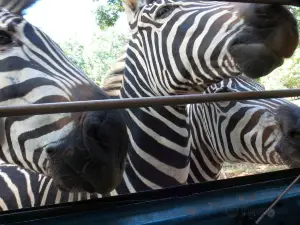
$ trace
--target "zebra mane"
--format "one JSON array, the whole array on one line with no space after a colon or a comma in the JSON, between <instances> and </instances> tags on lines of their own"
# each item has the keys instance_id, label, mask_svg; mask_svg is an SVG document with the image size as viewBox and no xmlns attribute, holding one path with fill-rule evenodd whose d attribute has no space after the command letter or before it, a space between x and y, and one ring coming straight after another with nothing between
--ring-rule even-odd
<instances>
[{"instance_id":1,"label":"zebra mane","mask_svg":"<svg viewBox=\"0 0 300 225\"><path fill-rule=\"evenodd\" d=\"M265 87L261 84L256 81L257 80L252 79L245 75L240 75L238 76L237 77L237 78L242 80L250 84L255 87L256 87L257 90L265 90Z\"/></svg>"},{"instance_id":2,"label":"zebra mane","mask_svg":"<svg viewBox=\"0 0 300 225\"><path fill-rule=\"evenodd\" d=\"M26 0L27 2L22 9L18 12L16 13L22 16L24 16L28 13L25 11L32 7L38 2L41 0Z\"/></svg>"},{"instance_id":3,"label":"zebra mane","mask_svg":"<svg viewBox=\"0 0 300 225\"><path fill-rule=\"evenodd\" d=\"M0 0L0 7L2 7L13 13L23 17L24 16L27 14L26 11L27 10L32 7L38 2L41 0Z\"/></svg>"}]
</instances>

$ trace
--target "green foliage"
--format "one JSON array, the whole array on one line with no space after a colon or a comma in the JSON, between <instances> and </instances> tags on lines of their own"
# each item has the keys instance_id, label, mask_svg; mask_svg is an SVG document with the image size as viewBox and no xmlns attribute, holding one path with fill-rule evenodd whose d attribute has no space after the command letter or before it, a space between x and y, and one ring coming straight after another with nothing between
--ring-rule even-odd
<instances>
[{"instance_id":1,"label":"green foliage","mask_svg":"<svg viewBox=\"0 0 300 225\"><path fill-rule=\"evenodd\" d=\"M100 29L104 30L110 27L114 26L119 17L120 13L124 11L121 0L108 0L107 3L107 5L102 5L97 8L95 13L96 21ZM98 0L93 0L96 1L100 1Z\"/></svg>"},{"instance_id":2,"label":"green foliage","mask_svg":"<svg viewBox=\"0 0 300 225\"><path fill-rule=\"evenodd\" d=\"M271 73L268 75L264 77L260 78L261 83L269 90L274 89L298 88L300 88L300 48L297 48L294 54L291 58L285 60L284 64L280 67L276 69Z\"/></svg>"},{"instance_id":3,"label":"green foliage","mask_svg":"<svg viewBox=\"0 0 300 225\"><path fill-rule=\"evenodd\" d=\"M300 11L299 7L289 6L288 7L290 11L291 11L298 21L298 30L300 30L300 21L299 23L300 19Z\"/></svg>"},{"instance_id":4,"label":"green foliage","mask_svg":"<svg viewBox=\"0 0 300 225\"><path fill-rule=\"evenodd\" d=\"M282 80L283 83L285 87L290 88L300 88L300 79L299 75L295 76L293 76L289 74L287 74Z\"/></svg>"},{"instance_id":5,"label":"green foliage","mask_svg":"<svg viewBox=\"0 0 300 225\"><path fill-rule=\"evenodd\" d=\"M258 83L263 84L262 79L260 78L255 78L257 79L253 79L256 80Z\"/></svg>"},{"instance_id":6,"label":"green foliage","mask_svg":"<svg viewBox=\"0 0 300 225\"><path fill-rule=\"evenodd\" d=\"M292 58L287 60L281 68L279 68L284 75L283 77L282 75L281 81L285 87L290 88L300 88L300 50L298 47L295 53Z\"/></svg>"},{"instance_id":7,"label":"green foliage","mask_svg":"<svg viewBox=\"0 0 300 225\"><path fill-rule=\"evenodd\" d=\"M119 34L114 30L110 29L105 32L96 32L91 40L84 45L78 42L74 37L65 42L60 45L64 51L73 62L91 79L96 83L101 86L103 77L105 76L107 72L110 67L119 56L121 52L124 48L127 42L125 36Z\"/></svg>"},{"instance_id":8,"label":"green foliage","mask_svg":"<svg viewBox=\"0 0 300 225\"><path fill-rule=\"evenodd\" d=\"M92 39L88 42L84 44L80 43L76 36L71 38L67 41L60 44L63 50L70 59L91 79L100 86L102 85L102 81L109 69L120 55L127 43L126 36L120 33L113 27L119 17L119 14L124 11L121 0L107 0L107 5L99 5L95 12L96 21L101 30L95 32ZM95 2L104 1L102 0L92 0Z\"/></svg>"},{"instance_id":9,"label":"green foliage","mask_svg":"<svg viewBox=\"0 0 300 225\"><path fill-rule=\"evenodd\" d=\"M84 71L85 69L85 62L83 58L82 58L84 50L84 46L82 45L77 41L73 39L69 39L69 41L61 44L62 49L63 49L67 56L71 59L73 63L79 67L80 69Z\"/></svg>"}]
</instances>

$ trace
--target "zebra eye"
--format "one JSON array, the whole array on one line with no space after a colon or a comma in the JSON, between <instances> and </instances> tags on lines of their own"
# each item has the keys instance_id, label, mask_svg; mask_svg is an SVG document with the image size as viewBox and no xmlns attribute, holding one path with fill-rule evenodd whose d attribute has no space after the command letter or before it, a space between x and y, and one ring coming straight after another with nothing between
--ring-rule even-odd
<instances>
[{"instance_id":1,"label":"zebra eye","mask_svg":"<svg viewBox=\"0 0 300 225\"><path fill-rule=\"evenodd\" d=\"M158 10L156 13L155 18L158 19L163 19L170 15L177 7L178 9L178 6L176 5L167 5L165 6L164 6L159 9Z\"/></svg>"},{"instance_id":2,"label":"zebra eye","mask_svg":"<svg viewBox=\"0 0 300 225\"><path fill-rule=\"evenodd\" d=\"M0 45L6 45L12 43L12 39L10 35L4 31L2 30L0 30Z\"/></svg>"}]
</instances>

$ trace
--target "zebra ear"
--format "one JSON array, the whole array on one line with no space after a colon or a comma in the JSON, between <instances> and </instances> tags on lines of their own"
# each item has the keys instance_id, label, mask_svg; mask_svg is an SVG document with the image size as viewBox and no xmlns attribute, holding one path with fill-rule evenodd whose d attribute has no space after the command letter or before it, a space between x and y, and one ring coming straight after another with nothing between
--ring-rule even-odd
<instances>
[{"instance_id":1,"label":"zebra ear","mask_svg":"<svg viewBox=\"0 0 300 225\"><path fill-rule=\"evenodd\" d=\"M127 18L129 23L133 20L134 16L139 10L139 9L145 5L150 4L151 4L157 0L122 0L123 6L125 10L126 15L127 13Z\"/></svg>"},{"instance_id":2,"label":"zebra ear","mask_svg":"<svg viewBox=\"0 0 300 225\"><path fill-rule=\"evenodd\" d=\"M138 1L140 0L122 0L122 3L125 10L126 16L127 14L127 19L129 23L134 19L134 16L137 11L138 7Z\"/></svg>"},{"instance_id":3,"label":"zebra ear","mask_svg":"<svg viewBox=\"0 0 300 225\"><path fill-rule=\"evenodd\" d=\"M26 15L26 13L25 11L31 7L40 0L0 0L0 7L4 8L13 13L17 15L22 16Z\"/></svg>"}]
</instances>

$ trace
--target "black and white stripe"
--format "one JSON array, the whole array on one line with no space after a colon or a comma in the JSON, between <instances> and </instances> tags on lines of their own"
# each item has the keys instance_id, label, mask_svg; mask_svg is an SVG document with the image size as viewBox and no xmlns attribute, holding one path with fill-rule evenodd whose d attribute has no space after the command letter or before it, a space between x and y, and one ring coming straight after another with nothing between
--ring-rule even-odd
<instances>
[{"instance_id":1,"label":"black and white stripe","mask_svg":"<svg viewBox=\"0 0 300 225\"><path fill-rule=\"evenodd\" d=\"M229 51L230 41L245 29L245 20L238 16L241 12L238 4L209 2L188 1L158 1L153 4L139 7L132 7L136 10L132 15L128 15L132 33L128 46L124 81L121 93L121 98L143 97L178 94L193 91L203 91L206 87L227 77L237 75L241 73L236 66L234 60ZM130 141L128 156L128 163L121 185L111 193L112 195L167 187L186 183L190 169L190 157L191 143L189 131L189 119L186 110L181 107L149 107L138 109L127 109L127 130ZM57 54L52 55L48 45L42 50L49 50L45 53L37 51L36 44L54 44L36 29L31 28L27 23L21 20L19 28L24 36L26 43L30 43L26 48L24 55L31 59L35 59L38 65L55 75L59 77L56 69L61 68L62 57L58 59ZM70 96L84 96L84 94L76 92L82 88L74 85L79 77L67 74L65 80L61 77L60 83L64 88L76 86ZM282 19L282 23L289 25L295 21ZM39 158L37 162L42 161L39 155L31 159ZM12 151L7 155L15 158ZM25 24L29 26L29 30L25 30ZM276 18L280 17L281 13L277 13ZM22 155L21 161L27 157ZM30 165L33 160L27 160ZM36 47L31 50L28 46ZM49 63L55 67L50 68ZM279 30L280 26L273 29ZM243 65L239 60L239 66ZM61 69L60 74L65 71ZM57 49L52 47L52 51ZM49 53L52 57L48 57ZM54 64L51 60L55 60Z\"/></svg>"},{"instance_id":2,"label":"black and white stripe","mask_svg":"<svg viewBox=\"0 0 300 225\"><path fill-rule=\"evenodd\" d=\"M211 18L219 10L226 9L230 6L225 3L197 3L193 1L178 2L178 8L176 2L160 1L151 5L147 5L140 10L130 24L132 35L127 51L126 66L120 98L129 98L150 97L164 95L170 95L189 90L193 83L200 83L198 87L203 88L210 79L209 70L203 71L205 74L199 78L186 76L183 72L191 73L186 68L190 67L193 53L192 48L198 49L203 40L195 39L201 35L201 26L205 26L207 20L200 22L201 12L208 15L206 19ZM130 143L128 161L122 184L117 189L118 193L141 191L185 184L189 170L190 147L188 118L185 111L175 107L168 106L164 107L150 107L138 109L127 109L130 119L127 124ZM159 9L165 7L170 11L168 18L156 19L156 14L159 14ZM222 38L232 33L238 32L242 25L241 21L236 21L238 25L226 33L221 34ZM191 69L196 70L202 69L201 62L197 61ZM189 40L195 45L186 52L186 45ZM188 36L183 35L188 29L192 29ZM208 49L210 45L205 45L203 50ZM225 62L229 59L225 54ZM194 32L195 40L191 37ZM234 66L229 69L235 71ZM210 38L209 35L202 38ZM181 45L183 49L179 49Z\"/></svg>"},{"instance_id":3,"label":"black and white stripe","mask_svg":"<svg viewBox=\"0 0 300 225\"><path fill-rule=\"evenodd\" d=\"M214 180L220 178L222 166L224 162L231 163L246 162L262 164L285 165L281 158L276 151L275 147L279 140L282 132L275 119L276 108L281 105L295 105L288 101L283 99L259 99L255 100L223 102L199 104L192 104L188 105L191 134L191 150L191 168L188 181L190 183L195 183ZM227 92L258 91L265 91L264 87L255 81L243 75L226 79L216 84L209 86L202 94L207 94ZM105 81L107 93L113 97L118 96L122 85L125 67L125 54L123 54L112 67ZM117 82L112 83L110 77L113 77Z\"/></svg>"},{"instance_id":4,"label":"black and white stripe","mask_svg":"<svg viewBox=\"0 0 300 225\"><path fill-rule=\"evenodd\" d=\"M0 89L1 93L0 105L4 106L8 105L12 105L54 102L72 101L81 99L80 90L89 87L93 85L89 79L78 69L70 63L69 59L65 56L60 48L47 36L24 20L17 17L2 8L0 14L1 30L5 31L14 24L19 24L13 27L15 31L13 38L16 40L10 44L11 50L0 54L0 69L1 85ZM0 158L6 162L18 165L22 167L46 174L46 154L41 149L50 142L54 142L61 138L71 131L75 125L70 113L63 113L52 115L42 115L1 118L1 128L5 130L2 136ZM22 41L22 45L17 45L16 41Z\"/></svg>"},{"instance_id":5,"label":"black and white stripe","mask_svg":"<svg viewBox=\"0 0 300 225\"><path fill-rule=\"evenodd\" d=\"M126 54L126 65L123 83L120 93L121 98L130 98L149 97L187 93L194 91L201 92L208 86L226 78L238 75L242 73L236 66L235 60L230 53L230 43L248 28L249 24L239 16L240 5L232 3L206 2L189 0L185 1L158 0L150 4L139 6L132 5L132 1L125 1L125 6L130 23L131 36ZM128 154L128 164L121 184L115 191L120 194L179 185L186 183L190 168L191 143L189 129L189 120L186 110L181 107L151 107L127 109L128 116L127 127L130 143ZM295 20L289 18L289 25L293 24ZM264 60L260 55L256 59ZM250 73L248 67L244 70ZM247 63L252 59L246 58ZM240 60L239 66L243 66ZM282 13L278 12L276 17ZM265 37L257 35L261 38Z\"/></svg>"},{"instance_id":6,"label":"black and white stripe","mask_svg":"<svg viewBox=\"0 0 300 225\"><path fill-rule=\"evenodd\" d=\"M281 132L274 119L274 112L278 105L287 105L292 104L287 101L279 99L255 100L237 101L188 105L189 113L189 117L191 120L192 139L191 168L188 181L190 183L195 183L217 179L220 174L223 162L250 162L264 164L285 164L278 155L274 147L278 142ZM0 185L3 187L0 193L0 207L4 210L56 204L96 198L101 198L101 195L88 193L69 193L58 190L51 179L42 175L10 165L0 165ZM255 91L264 90L263 87L254 81L244 76L238 76L238 77L227 79L206 89L205 93L212 93L246 91ZM252 142L251 148L246 148L248 142ZM116 195L116 192L112 192L111 195Z\"/></svg>"},{"instance_id":7,"label":"black and white stripe","mask_svg":"<svg viewBox=\"0 0 300 225\"><path fill-rule=\"evenodd\" d=\"M100 194L83 192L75 193L65 192L58 189L53 182L53 179L38 173L27 170L19 167L15 165L5 164L0 164L0 184L1 188L0 195L0 211L14 210L18 209L35 207L49 205L71 202L100 198L101 196Z\"/></svg>"},{"instance_id":8,"label":"black and white stripe","mask_svg":"<svg viewBox=\"0 0 300 225\"><path fill-rule=\"evenodd\" d=\"M115 98L119 98L120 90L122 86L124 73L126 56L126 51L124 51L122 55L113 63L105 78L102 86L103 89L110 97Z\"/></svg>"},{"instance_id":9,"label":"black and white stripe","mask_svg":"<svg viewBox=\"0 0 300 225\"><path fill-rule=\"evenodd\" d=\"M104 187L114 188L121 176L126 155L126 131L120 110L77 113L67 113L0 118L0 125L1 132L0 141L0 159L8 163L22 167L52 177L60 187L68 189L89 189L99 187L98 191ZM48 36L39 29L28 22L23 18L0 7L0 34L1 38L0 47L0 106L37 104L45 103L95 100L108 99L108 95L94 83L77 67L71 61L63 52L61 48ZM99 174L94 172L99 169ZM110 142L112 135L114 140ZM85 168L85 164L90 165ZM106 172L101 168L106 168Z\"/></svg>"},{"instance_id":10,"label":"black and white stripe","mask_svg":"<svg viewBox=\"0 0 300 225\"><path fill-rule=\"evenodd\" d=\"M289 101L282 99L260 99L256 100L231 101L197 104L189 105L189 115L191 126L192 145L191 162L191 168L189 178L189 183L191 183L217 179L224 162L232 163L241 162L248 162L262 164L284 165L285 163L277 152L276 147L282 136L282 131L276 119L276 111L278 107L283 105L296 107ZM234 78L226 79L217 84L212 85L206 89L205 93L218 93L252 91L262 91L266 89L254 81L244 76L239 76Z\"/></svg>"}]
</instances>

